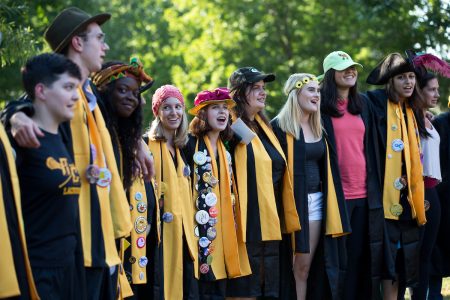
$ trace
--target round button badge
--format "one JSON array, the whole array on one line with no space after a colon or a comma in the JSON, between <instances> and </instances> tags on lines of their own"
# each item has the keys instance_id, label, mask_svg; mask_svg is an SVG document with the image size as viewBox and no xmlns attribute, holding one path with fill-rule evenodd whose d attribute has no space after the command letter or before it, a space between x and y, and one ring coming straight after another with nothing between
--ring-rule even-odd
<instances>
[{"instance_id":1,"label":"round button badge","mask_svg":"<svg viewBox=\"0 0 450 300\"><path fill-rule=\"evenodd\" d=\"M216 218L218 215L218 209L215 207L211 207L209 210L209 216L213 218Z\"/></svg>"},{"instance_id":2,"label":"round button badge","mask_svg":"<svg viewBox=\"0 0 450 300\"><path fill-rule=\"evenodd\" d=\"M142 248L145 247L146 243L146 241L144 237L139 237L136 241L136 243L138 248Z\"/></svg>"},{"instance_id":3,"label":"round button badge","mask_svg":"<svg viewBox=\"0 0 450 300\"><path fill-rule=\"evenodd\" d=\"M190 167L187 165L185 165L183 169L183 175L186 177L190 176L191 172Z\"/></svg>"},{"instance_id":4,"label":"round button badge","mask_svg":"<svg viewBox=\"0 0 450 300\"><path fill-rule=\"evenodd\" d=\"M210 268L208 264L204 263L202 264L201 264L199 268L201 273L203 274L207 274L208 273Z\"/></svg>"},{"instance_id":5,"label":"round button badge","mask_svg":"<svg viewBox=\"0 0 450 300\"><path fill-rule=\"evenodd\" d=\"M199 239L199 243L200 247L204 248L208 247L209 243L210 245L210 239L209 241L206 237L202 237Z\"/></svg>"},{"instance_id":6,"label":"round button badge","mask_svg":"<svg viewBox=\"0 0 450 300\"><path fill-rule=\"evenodd\" d=\"M141 201L143 197L142 193L140 192L136 192L134 196L135 200L137 201Z\"/></svg>"},{"instance_id":7,"label":"round button badge","mask_svg":"<svg viewBox=\"0 0 450 300\"><path fill-rule=\"evenodd\" d=\"M391 146L392 148L395 152L399 152L403 150L404 148L404 144L402 140L400 139L394 139L392 142Z\"/></svg>"},{"instance_id":8,"label":"round button badge","mask_svg":"<svg viewBox=\"0 0 450 300\"><path fill-rule=\"evenodd\" d=\"M166 223L171 223L173 220L173 214L169 212L165 212L162 217L162 220Z\"/></svg>"},{"instance_id":9,"label":"round button badge","mask_svg":"<svg viewBox=\"0 0 450 300\"><path fill-rule=\"evenodd\" d=\"M147 209L147 204L144 202L141 201L137 203L136 208L137 206L137 211L141 213L144 213Z\"/></svg>"},{"instance_id":10,"label":"round button badge","mask_svg":"<svg viewBox=\"0 0 450 300\"><path fill-rule=\"evenodd\" d=\"M208 183L211 177L212 176L210 172L204 172L202 176L202 178L204 182Z\"/></svg>"},{"instance_id":11,"label":"round button badge","mask_svg":"<svg viewBox=\"0 0 450 300\"><path fill-rule=\"evenodd\" d=\"M390 209L390 210L392 214L393 215L397 217L401 215L403 211L403 208L401 204L393 204Z\"/></svg>"},{"instance_id":12,"label":"round button badge","mask_svg":"<svg viewBox=\"0 0 450 300\"><path fill-rule=\"evenodd\" d=\"M208 193L205 197L205 203L209 206L211 207L216 205L217 203L217 196L213 193L212 192Z\"/></svg>"},{"instance_id":13,"label":"round button badge","mask_svg":"<svg viewBox=\"0 0 450 300\"><path fill-rule=\"evenodd\" d=\"M198 226L195 226L194 231L194 235L197 237L199 237L199 230Z\"/></svg>"},{"instance_id":14,"label":"round button badge","mask_svg":"<svg viewBox=\"0 0 450 300\"><path fill-rule=\"evenodd\" d=\"M209 227L207 230L207 238L211 241L212 241L216 238L217 234L216 228L214 227Z\"/></svg>"},{"instance_id":15,"label":"round button badge","mask_svg":"<svg viewBox=\"0 0 450 300\"><path fill-rule=\"evenodd\" d=\"M139 234L144 233L146 231L147 225L147 219L141 216L136 218L134 228L135 226L135 231Z\"/></svg>"},{"instance_id":16,"label":"round button badge","mask_svg":"<svg viewBox=\"0 0 450 300\"><path fill-rule=\"evenodd\" d=\"M210 219L209 217L208 224L211 226L213 226L217 224L218 220L219 219L211 217Z\"/></svg>"},{"instance_id":17,"label":"round button badge","mask_svg":"<svg viewBox=\"0 0 450 300\"><path fill-rule=\"evenodd\" d=\"M209 184L213 187L215 187L218 183L219 181L215 176L211 175L211 177L209 181Z\"/></svg>"},{"instance_id":18,"label":"round button badge","mask_svg":"<svg viewBox=\"0 0 450 300\"><path fill-rule=\"evenodd\" d=\"M98 180L100 176L100 170L96 165L90 164L86 169L86 177L89 183L92 184L96 183Z\"/></svg>"},{"instance_id":19,"label":"round button badge","mask_svg":"<svg viewBox=\"0 0 450 300\"><path fill-rule=\"evenodd\" d=\"M424 200L424 207L425 211L428 211L430 208L430 202L428 200Z\"/></svg>"},{"instance_id":20,"label":"round button badge","mask_svg":"<svg viewBox=\"0 0 450 300\"><path fill-rule=\"evenodd\" d=\"M108 168L100 168L100 173L99 178L97 182L97 185L101 187L108 187L111 183L112 178L112 174Z\"/></svg>"},{"instance_id":21,"label":"round button badge","mask_svg":"<svg viewBox=\"0 0 450 300\"><path fill-rule=\"evenodd\" d=\"M139 262L138 263L140 267L144 267L148 264L148 260L146 256L143 256L139 258Z\"/></svg>"},{"instance_id":22,"label":"round button badge","mask_svg":"<svg viewBox=\"0 0 450 300\"><path fill-rule=\"evenodd\" d=\"M205 224L210 220L209 215L207 211L203 210L200 210L196 213L195 218L198 224L204 225Z\"/></svg>"},{"instance_id":23,"label":"round button badge","mask_svg":"<svg viewBox=\"0 0 450 300\"><path fill-rule=\"evenodd\" d=\"M206 161L206 156L204 152L200 151L199 151L195 153L193 157L194 162L198 165L203 165Z\"/></svg>"},{"instance_id":24,"label":"round button badge","mask_svg":"<svg viewBox=\"0 0 450 300\"><path fill-rule=\"evenodd\" d=\"M399 178L395 179L394 184L394 188L397 190L401 190L405 187L402 181L401 177L397 177Z\"/></svg>"}]
</instances>

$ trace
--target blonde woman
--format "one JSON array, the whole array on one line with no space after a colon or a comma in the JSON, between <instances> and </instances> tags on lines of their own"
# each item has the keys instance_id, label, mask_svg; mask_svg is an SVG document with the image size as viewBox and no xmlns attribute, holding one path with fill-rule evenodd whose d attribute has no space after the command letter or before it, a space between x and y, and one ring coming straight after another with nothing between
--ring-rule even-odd
<instances>
[{"instance_id":1,"label":"blonde woman","mask_svg":"<svg viewBox=\"0 0 450 300\"><path fill-rule=\"evenodd\" d=\"M320 106L320 94L319 83L316 77L311 74L300 73L291 75L284 86L284 91L288 98L283 108L271 124L286 154L291 177L293 182L296 205L301 224L302 230L295 232L294 276L296 283L297 299L306 299L307 291L307 284L312 262L326 259L326 270L334 275L328 274L328 288L310 291L310 293L326 293L320 296L334 299L339 298L339 280L338 243L343 244L341 239L326 238L320 252L320 259L313 259L317 253L319 242L324 232L327 237L339 236L349 232L349 228L342 189L339 182L333 182L333 173L337 172L337 168L331 169L327 145L321 125Z\"/></svg>"}]
</instances>

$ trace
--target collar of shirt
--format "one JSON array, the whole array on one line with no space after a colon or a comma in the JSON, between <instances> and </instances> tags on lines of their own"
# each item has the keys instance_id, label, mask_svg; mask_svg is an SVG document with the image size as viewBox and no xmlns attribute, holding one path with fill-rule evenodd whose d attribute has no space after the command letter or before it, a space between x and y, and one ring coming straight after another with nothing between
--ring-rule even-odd
<instances>
[{"instance_id":1,"label":"collar of shirt","mask_svg":"<svg viewBox=\"0 0 450 300\"><path fill-rule=\"evenodd\" d=\"M90 110L93 111L95 107L97 104L97 99L91 87L91 83L90 79L87 79L84 83L82 87L83 91L84 92L87 99Z\"/></svg>"}]
</instances>

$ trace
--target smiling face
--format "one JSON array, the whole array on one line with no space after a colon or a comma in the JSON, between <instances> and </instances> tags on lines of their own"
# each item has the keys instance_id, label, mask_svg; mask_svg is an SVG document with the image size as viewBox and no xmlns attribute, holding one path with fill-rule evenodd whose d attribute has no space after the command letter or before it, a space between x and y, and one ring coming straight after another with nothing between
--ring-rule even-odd
<instances>
[{"instance_id":1,"label":"smiling face","mask_svg":"<svg viewBox=\"0 0 450 300\"><path fill-rule=\"evenodd\" d=\"M437 106L439 97L440 96L439 91L439 84L437 78L433 78L429 80L428 81L426 85L423 89L423 93L425 100L425 104L426 108L433 108Z\"/></svg>"},{"instance_id":2,"label":"smiling face","mask_svg":"<svg viewBox=\"0 0 450 300\"><path fill-rule=\"evenodd\" d=\"M162 127L169 133L174 134L179 127L182 121L183 115L184 107L178 99L173 97L169 97L163 101L159 108L158 115L160 119Z\"/></svg>"},{"instance_id":3,"label":"smiling face","mask_svg":"<svg viewBox=\"0 0 450 300\"><path fill-rule=\"evenodd\" d=\"M310 81L306 84L297 92L298 98L298 102L304 114L311 114L318 111L320 107L320 93L319 82L315 81Z\"/></svg>"},{"instance_id":4,"label":"smiling face","mask_svg":"<svg viewBox=\"0 0 450 300\"><path fill-rule=\"evenodd\" d=\"M122 118L127 118L131 116L131 115L139 105L139 86L138 82L134 79L129 77L118 78L114 83L112 94L112 103L118 116Z\"/></svg>"},{"instance_id":5,"label":"smiling face","mask_svg":"<svg viewBox=\"0 0 450 300\"><path fill-rule=\"evenodd\" d=\"M358 74L357 70L355 66L351 66L341 71L335 71L335 81L338 88L343 89L348 89L354 86L356 83L357 78Z\"/></svg>"},{"instance_id":6,"label":"smiling face","mask_svg":"<svg viewBox=\"0 0 450 300\"><path fill-rule=\"evenodd\" d=\"M266 97L267 95L265 89L265 82L261 80L248 87L246 92L247 102L248 102L245 108L248 117L253 117L259 112L263 110L265 106Z\"/></svg>"},{"instance_id":7,"label":"smiling face","mask_svg":"<svg viewBox=\"0 0 450 300\"><path fill-rule=\"evenodd\" d=\"M393 80L393 87L394 91L397 95L398 98L403 100L412 96L414 89L416 81L416 76L414 72L405 72L407 73L402 73L394 76L392 80Z\"/></svg>"},{"instance_id":8,"label":"smiling face","mask_svg":"<svg viewBox=\"0 0 450 300\"><path fill-rule=\"evenodd\" d=\"M51 84L52 85L47 86L41 83L35 87L42 89L39 97L44 100L48 110L58 124L72 119L74 115L75 102L79 99L79 94L77 88L80 83L78 79L71 76L67 73L64 73L58 77L60 78Z\"/></svg>"},{"instance_id":9,"label":"smiling face","mask_svg":"<svg viewBox=\"0 0 450 300\"><path fill-rule=\"evenodd\" d=\"M228 106L226 102L219 102L208 105L206 108L206 120L208 124L211 129L210 130L214 132L219 132L224 131L228 123L229 115L229 113Z\"/></svg>"}]
</instances>

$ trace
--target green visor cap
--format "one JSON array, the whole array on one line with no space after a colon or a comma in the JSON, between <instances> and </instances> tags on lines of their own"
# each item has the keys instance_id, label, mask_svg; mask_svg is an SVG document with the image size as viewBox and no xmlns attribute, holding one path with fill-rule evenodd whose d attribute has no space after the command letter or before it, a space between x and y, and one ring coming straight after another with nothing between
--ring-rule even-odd
<instances>
[{"instance_id":1,"label":"green visor cap","mask_svg":"<svg viewBox=\"0 0 450 300\"><path fill-rule=\"evenodd\" d=\"M328 70L333 69L339 71L341 71L347 69L348 67L356 65L362 68L364 67L361 64L354 62L350 56L346 53L342 51L334 51L326 56L323 62L323 65L324 73L317 78L320 80L322 80L325 74Z\"/></svg>"}]
</instances>

